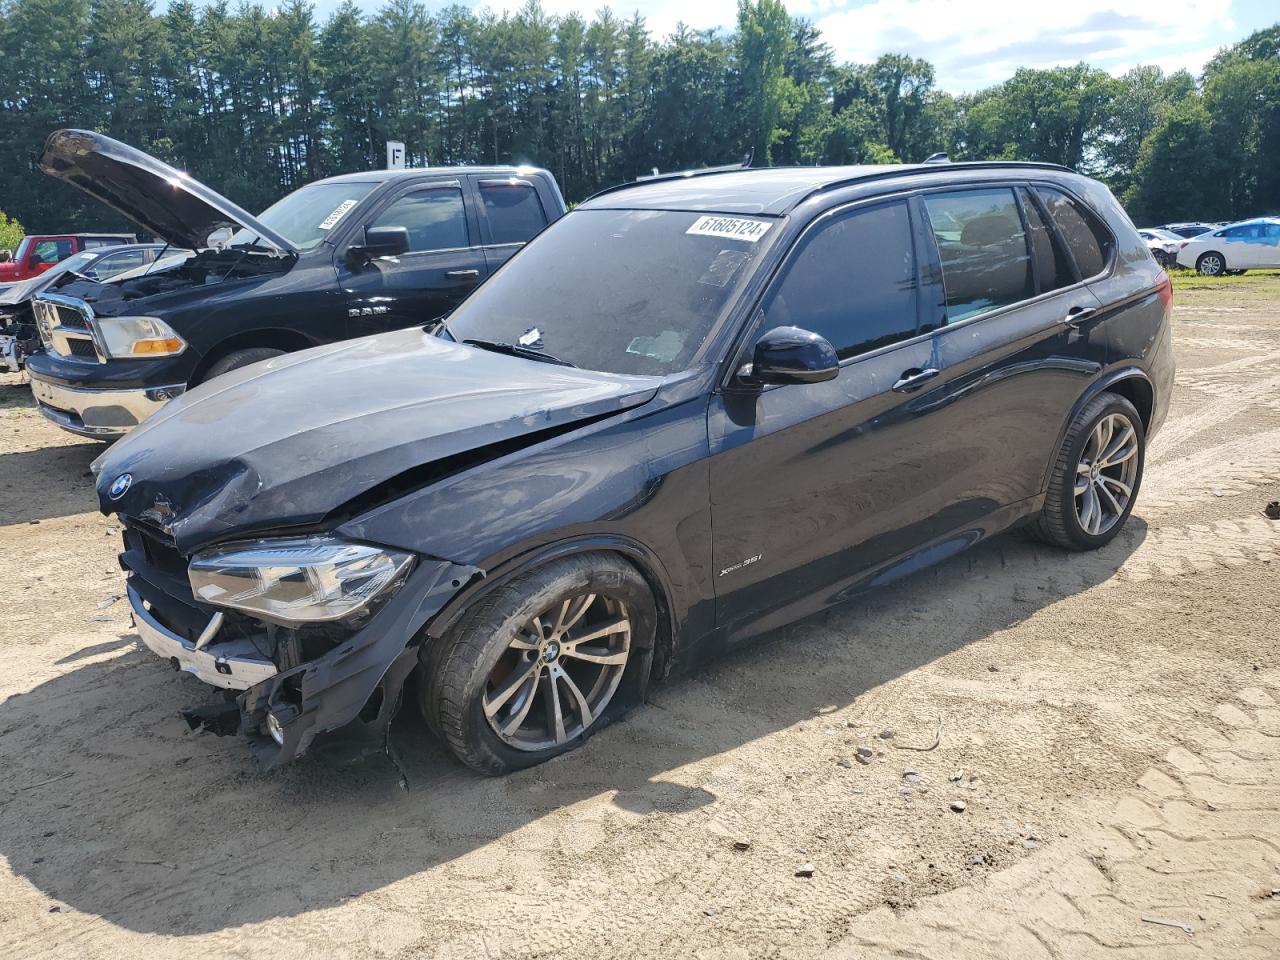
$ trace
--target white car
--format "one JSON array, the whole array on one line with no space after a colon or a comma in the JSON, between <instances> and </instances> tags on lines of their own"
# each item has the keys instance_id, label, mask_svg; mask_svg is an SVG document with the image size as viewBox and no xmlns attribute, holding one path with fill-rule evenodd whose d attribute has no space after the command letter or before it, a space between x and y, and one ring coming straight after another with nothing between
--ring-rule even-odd
<instances>
[{"instance_id":1,"label":"white car","mask_svg":"<svg viewBox=\"0 0 1280 960\"><path fill-rule=\"evenodd\" d=\"M1140 236L1145 240L1155 260L1163 267L1167 267L1174 263L1184 238L1170 231L1160 228L1143 228L1138 231Z\"/></svg>"},{"instance_id":2,"label":"white car","mask_svg":"<svg viewBox=\"0 0 1280 960\"><path fill-rule=\"evenodd\" d=\"M1196 236L1185 243L1177 255L1176 262L1180 266L1194 269L1206 276L1241 273L1248 269L1267 268L1280 268L1280 217L1263 217L1240 222Z\"/></svg>"}]
</instances>

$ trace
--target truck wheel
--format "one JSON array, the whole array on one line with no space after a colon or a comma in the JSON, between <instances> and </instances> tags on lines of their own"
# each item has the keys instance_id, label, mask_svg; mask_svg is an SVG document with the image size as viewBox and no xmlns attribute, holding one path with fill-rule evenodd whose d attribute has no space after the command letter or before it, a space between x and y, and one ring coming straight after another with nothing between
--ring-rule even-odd
<instances>
[{"instance_id":1,"label":"truck wheel","mask_svg":"<svg viewBox=\"0 0 1280 960\"><path fill-rule=\"evenodd\" d=\"M283 355L285 351L279 349L266 347L252 347L233 351L212 364L202 377L201 382L206 382L231 371L247 366L251 364Z\"/></svg>"},{"instance_id":2,"label":"truck wheel","mask_svg":"<svg viewBox=\"0 0 1280 960\"><path fill-rule=\"evenodd\" d=\"M1042 513L1027 531L1038 539L1072 551L1093 550L1106 544L1118 534L1132 511L1141 483L1145 457L1145 432L1141 418L1129 400L1106 391L1089 402L1070 425L1054 463Z\"/></svg>"},{"instance_id":3,"label":"truck wheel","mask_svg":"<svg viewBox=\"0 0 1280 960\"><path fill-rule=\"evenodd\" d=\"M422 682L418 685L421 709L429 726L464 764L484 774L497 775L528 767L577 747L605 724L620 686L637 682L636 671L646 669L656 632L656 607L650 588L635 568L620 557L604 553L569 556L516 578L478 600L444 636L424 647Z\"/></svg>"}]
</instances>

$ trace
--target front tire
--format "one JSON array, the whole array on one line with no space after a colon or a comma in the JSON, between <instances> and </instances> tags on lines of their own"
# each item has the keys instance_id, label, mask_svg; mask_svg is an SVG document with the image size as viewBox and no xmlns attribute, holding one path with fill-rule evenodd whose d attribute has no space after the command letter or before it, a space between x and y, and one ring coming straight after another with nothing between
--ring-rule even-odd
<instances>
[{"instance_id":1,"label":"front tire","mask_svg":"<svg viewBox=\"0 0 1280 960\"><path fill-rule=\"evenodd\" d=\"M261 361L270 359L283 355L285 351L279 349L266 347L252 347L233 351L213 363L201 378L201 383L206 382L224 374Z\"/></svg>"},{"instance_id":2,"label":"front tire","mask_svg":"<svg viewBox=\"0 0 1280 960\"><path fill-rule=\"evenodd\" d=\"M1214 250L1201 255L1197 260L1196 268L1200 275L1210 277L1222 276L1227 270L1224 256Z\"/></svg>"},{"instance_id":3,"label":"front tire","mask_svg":"<svg viewBox=\"0 0 1280 960\"><path fill-rule=\"evenodd\" d=\"M499 775L534 765L577 747L632 701L643 687L656 632L656 606L648 584L631 564L614 554L583 554L557 560L518 577L484 596L442 637L424 648L419 700L426 722L461 762L481 773Z\"/></svg>"},{"instance_id":4,"label":"front tire","mask_svg":"<svg viewBox=\"0 0 1280 960\"><path fill-rule=\"evenodd\" d=\"M1043 510L1029 531L1039 539L1072 551L1094 550L1110 542L1121 531L1135 504L1141 482L1145 460L1145 430L1141 418L1130 401L1114 393L1104 392L1091 400L1070 424L1054 463Z\"/></svg>"}]
</instances>

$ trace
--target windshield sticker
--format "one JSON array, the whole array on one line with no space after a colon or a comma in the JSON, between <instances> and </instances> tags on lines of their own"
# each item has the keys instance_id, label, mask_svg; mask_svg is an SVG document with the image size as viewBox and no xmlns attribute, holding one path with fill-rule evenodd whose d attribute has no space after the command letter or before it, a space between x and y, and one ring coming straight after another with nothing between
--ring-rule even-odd
<instances>
[{"instance_id":1,"label":"windshield sticker","mask_svg":"<svg viewBox=\"0 0 1280 960\"><path fill-rule=\"evenodd\" d=\"M707 236L741 240L754 243L764 236L772 224L767 222L749 219L718 216L702 216L685 232L690 235Z\"/></svg>"},{"instance_id":2,"label":"windshield sticker","mask_svg":"<svg viewBox=\"0 0 1280 960\"><path fill-rule=\"evenodd\" d=\"M344 201L335 208L317 227L322 230L328 230L335 226L346 213L357 204L357 200L353 199L349 199Z\"/></svg>"},{"instance_id":3,"label":"windshield sticker","mask_svg":"<svg viewBox=\"0 0 1280 960\"><path fill-rule=\"evenodd\" d=\"M726 287L749 257L749 252L740 250L721 250L706 270L698 279L698 283L722 288Z\"/></svg>"},{"instance_id":4,"label":"windshield sticker","mask_svg":"<svg viewBox=\"0 0 1280 960\"><path fill-rule=\"evenodd\" d=\"M672 330L666 330L655 336L642 336L634 338L626 348L626 352L660 361L668 364L680 355L684 342L684 338L679 332Z\"/></svg>"},{"instance_id":5,"label":"windshield sticker","mask_svg":"<svg viewBox=\"0 0 1280 960\"><path fill-rule=\"evenodd\" d=\"M543 337L540 330L535 326L525 331L518 339L518 345L523 347L541 349L544 345Z\"/></svg>"}]
</instances>

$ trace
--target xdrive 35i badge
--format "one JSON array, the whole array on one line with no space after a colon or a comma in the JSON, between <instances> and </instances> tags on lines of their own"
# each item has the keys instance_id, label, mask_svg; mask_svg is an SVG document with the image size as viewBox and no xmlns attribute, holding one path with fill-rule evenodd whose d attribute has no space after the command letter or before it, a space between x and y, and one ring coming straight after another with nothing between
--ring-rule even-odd
<instances>
[{"instance_id":1,"label":"xdrive 35i badge","mask_svg":"<svg viewBox=\"0 0 1280 960\"><path fill-rule=\"evenodd\" d=\"M129 489L132 483L132 476L128 473L117 476L110 486L108 492L110 499L117 500L121 498Z\"/></svg>"}]
</instances>

